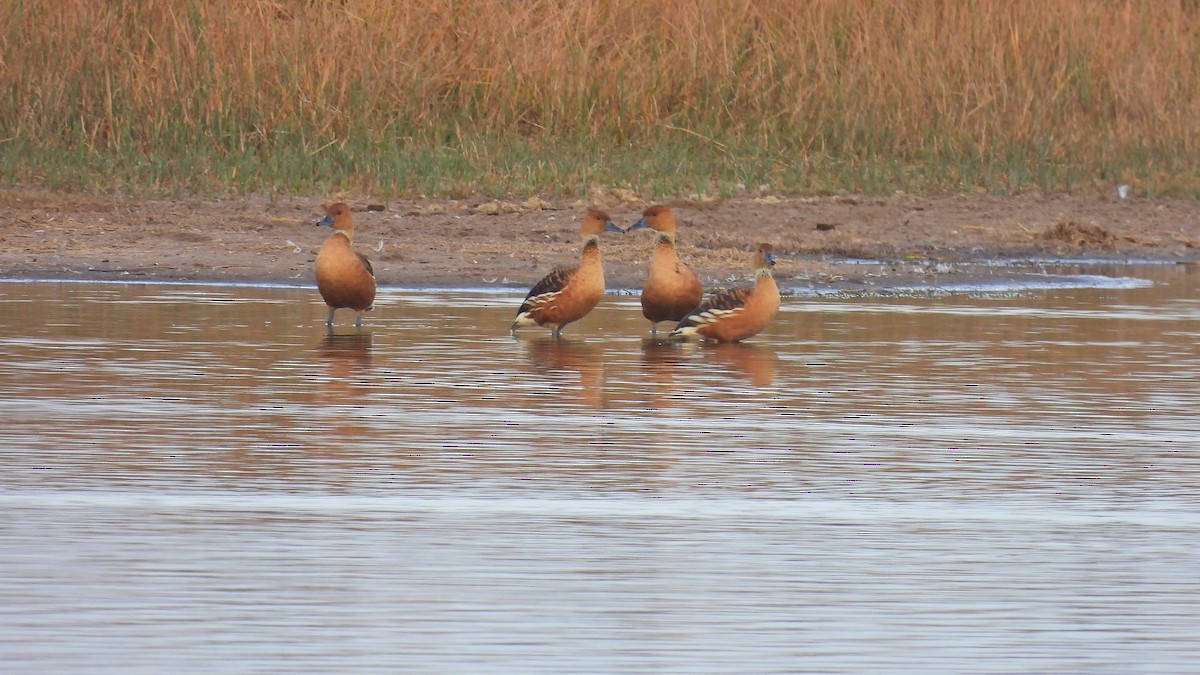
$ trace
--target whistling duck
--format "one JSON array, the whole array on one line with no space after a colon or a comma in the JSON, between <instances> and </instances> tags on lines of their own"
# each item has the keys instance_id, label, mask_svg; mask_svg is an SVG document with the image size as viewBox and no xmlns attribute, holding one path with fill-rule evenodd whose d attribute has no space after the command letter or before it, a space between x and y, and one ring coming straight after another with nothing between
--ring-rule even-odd
<instances>
[{"instance_id":1,"label":"whistling duck","mask_svg":"<svg viewBox=\"0 0 1200 675\"><path fill-rule=\"evenodd\" d=\"M366 257L352 250L352 239L354 227L349 207L344 203L336 203L327 207L325 216L317 222L317 226L333 226L334 232L321 248L316 261L316 281L319 292L328 306L327 326L332 327L335 310L348 307L358 313L354 326L361 328L362 313L373 308L376 286L372 265Z\"/></svg>"},{"instance_id":2,"label":"whistling duck","mask_svg":"<svg viewBox=\"0 0 1200 675\"><path fill-rule=\"evenodd\" d=\"M697 336L723 342L736 342L757 334L768 325L780 307L780 296L770 268L775 264L772 245L762 243L755 255L756 281L752 288L741 287L716 293L681 320L669 336L679 339Z\"/></svg>"},{"instance_id":3,"label":"whistling duck","mask_svg":"<svg viewBox=\"0 0 1200 675\"><path fill-rule=\"evenodd\" d=\"M603 231L624 232L604 211L589 210L582 220L580 231L584 243L579 266L557 269L546 276L533 287L520 307L510 332L515 332L518 327L534 324L549 327L555 337L560 337L562 328L588 314L598 303L604 294L605 286L602 263L598 240Z\"/></svg>"},{"instance_id":4,"label":"whistling duck","mask_svg":"<svg viewBox=\"0 0 1200 675\"><path fill-rule=\"evenodd\" d=\"M650 321L652 334L657 335L657 324L663 321L678 322L699 305L702 299L702 288L699 280L692 270L677 258L675 245L676 233L676 223L671 209L665 206L652 206L644 211L641 218L628 228L627 232L650 227L658 233L657 242L651 260L649 273L641 294L642 314Z\"/></svg>"}]
</instances>

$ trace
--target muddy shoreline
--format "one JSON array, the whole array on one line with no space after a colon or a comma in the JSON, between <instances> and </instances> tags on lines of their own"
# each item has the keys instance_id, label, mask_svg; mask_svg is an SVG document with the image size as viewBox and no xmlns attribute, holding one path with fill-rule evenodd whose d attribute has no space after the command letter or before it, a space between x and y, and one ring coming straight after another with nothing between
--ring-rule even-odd
<instances>
[{"instance_id":1,"label":"muddy shoreline","mask_svg":"<svg viewBox=\"0 0 1200 675\"><path fill-rule=\"evenodd\" d=\"M648 203L626 191L596 192L587 200L383 200L345 195L323 198L249 196L217 198L139 199L33 191L0 191L0 278L280 283L310 285L315 254L329 232L314 226L327 199L346 200L355 212L357 248L372 258L380 284L405 287L465 287L526 288L554 267L573 264L579 252L578 219L585 207L603 207L618 224L629 226ZM1114 195L1052 196L1032 195L1005 197L974 195L931 197L896 195L884 198L745 196L722 201L669 199L679 222L679 251L708 287L732 284L748 277L749 250L759 242L772 242L781 255L776 275L782 286L862 288L935 284L960 277L1004 275L1005 267L986 267L979 263L1019 260L1069 259L1195 263L1200 260L1200 202L1178 199L1120 198ZM601 238L609 288L640 288L654 238L641 231Z\"/></svg>"}]
</instances>

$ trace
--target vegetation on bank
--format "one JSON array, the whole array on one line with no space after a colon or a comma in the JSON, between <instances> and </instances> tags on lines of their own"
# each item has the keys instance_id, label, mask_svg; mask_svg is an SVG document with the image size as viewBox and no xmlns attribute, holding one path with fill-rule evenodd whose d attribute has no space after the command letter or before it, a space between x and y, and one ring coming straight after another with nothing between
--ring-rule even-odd
<instances>
[{"instance_id":1,"label":"vegetation on bank","mask_svg":"<svg viewBox=\"0 0 1200 675\"><path fill-rule=\"evenodd\" d=\"M1127 183L1144 193L1200 195L1200 5L1192 0L684 0L657 3L638 0L116 0L11 0L0 4L0 182L57 189L150 192L276 191L302 194L350 190L386 195L576 195L598 186L621 186L654 196L767 189L777 192L1087 191Z\"/></svg>"}]
</instances>

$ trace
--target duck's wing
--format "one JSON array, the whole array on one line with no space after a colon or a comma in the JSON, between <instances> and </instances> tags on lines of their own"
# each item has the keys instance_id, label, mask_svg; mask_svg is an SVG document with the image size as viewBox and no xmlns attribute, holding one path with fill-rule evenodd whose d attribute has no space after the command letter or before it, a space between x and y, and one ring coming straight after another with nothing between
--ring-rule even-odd
<instances>
[{"instance_id":1,"label":"duck's wing","mask_svg":"<svg viewBox=\"0 0 1200 675\"><path fill-rule=\"evenodd\" d=\"M735 288L717 292L681 320L677 328L684 328L690 326L698 326L715 322L726 317L739 313L743 309L747 299L753 288Z\"/></svg>"},{"instance_id":2,"label":"duck's wing","mask_svg":"<svg viewBox=\"0 0 1200 675\"><path fill-rule=\"evenodd\" d=\"M368 273L374 278L374 274L373 267L370 261L364 254L356 252L356 255L365 267Z\"/></svg>"},{"instance_id":3,"label":"duck's wing","mask_svg":"<svg viewBox=\"0 0 1200 675\"><path fill-rule=\"evenodd\" d=\"M544 277L530 290L518 311L518 315L551 301L561 293L567 286L576 268L562 268L554 271Z\"/></svg>"}]
</instances>

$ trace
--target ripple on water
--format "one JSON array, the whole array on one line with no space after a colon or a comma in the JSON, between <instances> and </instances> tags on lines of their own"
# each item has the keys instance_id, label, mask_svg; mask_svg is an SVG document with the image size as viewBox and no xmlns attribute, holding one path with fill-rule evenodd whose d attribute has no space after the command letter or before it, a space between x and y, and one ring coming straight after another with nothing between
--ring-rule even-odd
<instances>
[{"instance_id":1,"label":"ripple on water","mask_svg":"<svg viewBox=\"0 0 1200 675\"><path fill-rule=\"evenodd\" d=\"M326 336L323 309L311 289L284 286L6 283L0 334L0 509L0 653L17 670L217 670L465 670L675 672L767 670L849 672L869 670L1187 672L1200 656L1191 627L1200 624L1197 477L1200 436L1195 282L1179 268L1118 269L1125 281L891 297L789 297L777 322L746 346L670 345L649 339L635 299L613 296L556 342L535 331L506 336L519 292L386 290L360 333L342 325Z\"/></svg>"}]
</instances>

